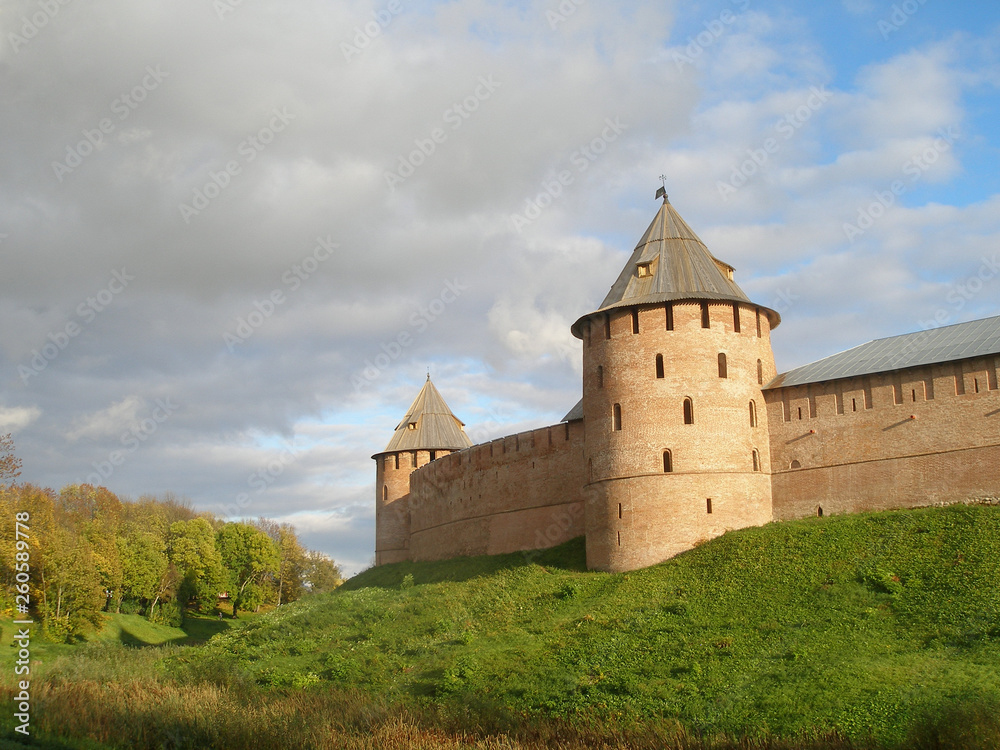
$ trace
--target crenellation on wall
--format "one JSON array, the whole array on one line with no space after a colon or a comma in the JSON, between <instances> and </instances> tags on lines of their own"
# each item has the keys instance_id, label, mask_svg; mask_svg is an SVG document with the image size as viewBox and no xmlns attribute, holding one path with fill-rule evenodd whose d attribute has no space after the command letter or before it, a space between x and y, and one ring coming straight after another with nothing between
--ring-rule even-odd
<instances>
[{"instance_id":1,"label":"crenellation on wall","mask_svg":"<svg viewBox=\"0 0 1000 750\"><path fill-rule=\"evenodd\" d=\"M990 411L982 406L1000 403L1000 391L982 390L992 358L979 358L836 381L826 384L842 395L848 406L843 415L820 409L817 418L805 424L783 422L771 425L774 516L777 520L815 514L816 504L833 513L956 501L980 492L994 491L1000 482L994 472L982 471L1000 448L1000 431L984 417ZM796 386L764 392L772 414L786 401L795 404L809 386ZM866 384L872 389L872 409L851 409L852 400L863 398ZM931 381L938 398L926 398ZM956 393L955 383L964 384L964 393ZM980 392L974 392L978 377ZM800 467L789 468L795 460Z\"/></svg>"},{"instance_id":2,"label":"crenellation on wall","mask_svg":"<svg viewBox=\"0 0 1000 750\"><path fill-rule=\"evenodd\" d=\"M556 541L551 541L552 513L573 515L572 508L582 504L583 470L583 426L581 421L517 433L451 455L422 468L411 476L409 505L411 517L409 554L413 560L433 560L459 555L494 554L535 548L540 522L549 547L583 534L582 510L575 515L581 520L562 529ZM548 441L555 432L570 439ZM463 462L465 453L473 457L470 462Z\"/></svg>"}]
</instances>

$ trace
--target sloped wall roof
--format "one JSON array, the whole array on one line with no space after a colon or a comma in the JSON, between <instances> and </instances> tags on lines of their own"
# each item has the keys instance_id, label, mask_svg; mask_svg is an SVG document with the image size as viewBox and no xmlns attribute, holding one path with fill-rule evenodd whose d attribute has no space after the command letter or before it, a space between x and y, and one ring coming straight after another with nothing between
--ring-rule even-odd
<instances>
[{"instance_id":1,"label":"sloped wall roof","mask_svg":"<svg viewBox=\"0 0 1000 750\"><path fill-rule=\"evenodd\" d=\"M1000 316L874 340L845 351L781 374L766 386L769 389L827 381L995 354L1000 354Z\"/></svg>"}]
</instances>

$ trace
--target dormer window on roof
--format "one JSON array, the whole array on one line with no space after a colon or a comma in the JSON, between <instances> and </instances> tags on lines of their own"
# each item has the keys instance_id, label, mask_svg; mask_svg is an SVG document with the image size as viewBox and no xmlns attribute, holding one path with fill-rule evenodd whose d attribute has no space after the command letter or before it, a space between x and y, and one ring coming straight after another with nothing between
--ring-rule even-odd
<instances>
[{"instance_id":1,"label":"dormer window on roof","mask_svg":"<svg viewBox=\"0 0 1000 750\"><path fill-rule=\"evenodd\" d=\"M638 277L642 278L651 276L653 272L652 269L652 261L646 262L641 262L637 264L637 273Z\"/></svg>"},{"instance_id":2,"label":"dormer window on roof","mask_svg":"<svg viewBox=\"0 0 1000 750\"><path fill-rule=\"evenodd\" d=\"M415 422L409 422L407 426L408 431L409 430L416 430L417 428L417 423Z\"/></svg>"}]
</instances>

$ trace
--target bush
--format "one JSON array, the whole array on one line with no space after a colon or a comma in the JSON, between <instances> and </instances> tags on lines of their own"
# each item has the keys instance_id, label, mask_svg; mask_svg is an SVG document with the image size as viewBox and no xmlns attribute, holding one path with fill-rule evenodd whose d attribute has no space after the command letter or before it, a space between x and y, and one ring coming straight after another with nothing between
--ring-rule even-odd
<instances>
[{"instance_id":1,"label":"bush","mask_svg":"<svg viewBox=\"0 0 1000 750\"><path fill-rule=\"evenodd\" d=\"M183 611L180 605L176 601L160 602L150 614L148 618L150 622L157 623L173 627L181 627L183 623Z\"/></svg>"}]
</instances>

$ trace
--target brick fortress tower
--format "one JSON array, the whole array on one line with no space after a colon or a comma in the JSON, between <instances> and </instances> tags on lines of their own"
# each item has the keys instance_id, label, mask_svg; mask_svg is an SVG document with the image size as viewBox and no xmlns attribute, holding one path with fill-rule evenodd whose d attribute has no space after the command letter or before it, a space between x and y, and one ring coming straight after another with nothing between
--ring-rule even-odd
<instances>
[{"instance_id":1,"label":"brick fortress tower","mask_svg":"<svg viewBox=\"0 0 1000 750\"><path fill-rule=\"evenodd\" d=\"M572 333L583 341L584 494L588 568L611 571L631 570L656 563L731 529L767 523L772 517L768 427L762 387L776 375L769 333L781 321L777 312L753 303L733 281L733 267L715 258L660 191L664 202L600 307L572 324Z\"/></svg>"},{"instance_id":2,"label":"brick fortress tower","mask_svg":"<svg viewBox=\"0 0 1000 750\"><path fill-rule=\"evenodd\" d=\"M450 453L472 446L463 428L464 424L456 418L432 382L429 373L426 381L404 417L397 427L385 450L372 456L376 463L376 565L409 560L410 512L410 475L414 470Z\"/></svg>"}]
</instances>

